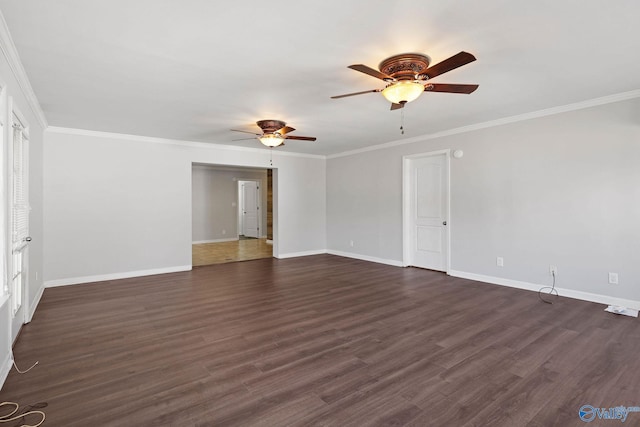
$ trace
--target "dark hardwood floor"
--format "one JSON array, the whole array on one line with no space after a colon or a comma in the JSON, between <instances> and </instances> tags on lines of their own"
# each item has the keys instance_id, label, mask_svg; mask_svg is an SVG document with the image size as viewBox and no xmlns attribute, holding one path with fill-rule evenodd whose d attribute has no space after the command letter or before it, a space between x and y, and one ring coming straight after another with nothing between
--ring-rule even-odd
<instances>
[{"instance_id":1,"label":"dark hardwood floor","mask_svg":"<svg viewBox=\"0 0 640 427\"><path fill-rule=\"evenodd\" d=\"M40 364L25 376L12 371L0 393L0 401L14 401L25 405L46 402L46 426L278 426L301 425L336 426L583 426L577 412L583 404L597 407L640 406L640 327L637 319L605 313L603 305L559 297L552 306L540 302L535 293L448 277L444 274L412 268L400 268L326 255L283 260L267 259L195 268L189 272L47 289L32 322L24 327L14 350L19 366L24 367L39 359ZM624 425L640 425L640 413L630 413ZM619 421L596 421L589 425L618 425Z\"/></svg>"}]
</instances>

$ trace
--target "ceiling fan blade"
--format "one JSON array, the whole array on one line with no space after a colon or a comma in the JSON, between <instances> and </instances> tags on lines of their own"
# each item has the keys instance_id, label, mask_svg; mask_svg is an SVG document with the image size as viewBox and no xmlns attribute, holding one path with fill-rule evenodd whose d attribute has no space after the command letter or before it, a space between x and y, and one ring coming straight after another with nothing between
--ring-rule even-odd
<instances>
[{"instance_id":1,"label":"ceiling fan blade","mask_svg":"<svg viewBox=\"0 0 640 427\"><path fill-rule=\"evenodd\" d=\"M425 85L425 91L430 92L441 92L454 93L469 94L475 91L480 85L474 84L447 84L429 83Z\"/></svg>"},{"instance_id":2,"label":"ceiling fan blade","mask_svg":"<svg viewBox=\"0 0 640 427\"><path fill-rule=\"evenodd\" d=\"M404 107L406 103L399 103L401 104L396 103L392 103L391 106L390 110L395 110L404 108Z\"/></svg>"},{"instance_id":3,"label":"ceiling fan blade","mask_svg":"<svg viewBox=\"0 0 640 427\"><path fill-rule=\"evenodd\" d=\"M463 51L445 60L426 69L423 74L426 74L429 78L433 78L437 76L467 64L476 60L475 56L467 52Z\"/></svg>"},{"instance_id":4,"label":"ceiling fan blade","mask_svg":"<svg viewBox=\"0 0 640 427\"><path fill-rule=\"evenodd\" d=\"M295 130L296 129L288 126L284 126L284 127L276 131L280 134L283 135L284 135Z\"/></svg>"},{"instance_id":5,"label":"ceiling fan blade","mask_svg":"<svg viewBox=\"0 0 640 427\"><path fill-rule=\"evenodd\" d=\"M348 68L364 73L373 77L386 81L392 81L396 80L392 77L372 68L362 64L356 64L348 66Z\"/></svg>"},{"instance_id":6,"label":"ceiling fan blade","mask_svg":"<svg viewBox=\"0 0 640 427\"><path fill-rule=\"evenodd\" d=\"M290 136L285 136L285 139L290 140L297 140L312 141L316 141L317 138L315 137L297 136L292 135Z\"/></svg>"},{"instance_id":7,"label":"ceiling fan blade","mask_svg":"<svg viewBox=\"0 0 640 427\"><path fill-rule=\"evenodd\" d=\"M250 131L234 129L229 129L232 131L238 132L247 133L255 135L261 135L261 134Z\"/></svg>"},{"instance_id":8,"label":"ceiling fan blade","mask_svg":"<svg viewBox=\"0 0 640 427\"><path fill-rule=\"evenodd\" d=\"M242 138L240 139L234 139L231 141L239 141L250 140L254 140L257 138Z\"/></svg>"},{"instance_id":9,"label":"ceiling fan blade","mask_svg":"<svg viewBox=\"0 0 640 427\"><path fill-rule=\"evenodd\" d=\"M331 99L337 99L352 96L364 94L369 93L381 92L381 89L373 89L375 90L371 90L353 93L345 94L344 95L332 96Z\"/></svg>"}]
</instances>

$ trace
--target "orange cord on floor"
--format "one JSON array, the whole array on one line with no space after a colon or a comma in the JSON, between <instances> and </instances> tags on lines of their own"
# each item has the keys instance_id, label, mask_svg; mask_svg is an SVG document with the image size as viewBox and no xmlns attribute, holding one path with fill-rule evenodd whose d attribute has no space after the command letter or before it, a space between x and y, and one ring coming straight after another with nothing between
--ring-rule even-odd
<instances>
[{"instance_id":1,"label":"orange cord on floor","mask_svg":"<svg viewBox=\"0 0 640 427\"><path fill-rule=\"evenodd\" d=\"M35 410L28 410L20 414L16 415L20 408L19 404L12 402L0 402L0 408L7 406L14 406L13 411L6 415L0 416L0 423L4 423L11 422L22 419L24 420L25 417L31 415L39 415L43 418L36 424L23 424L19 427L37 427L43 424L46 417L44 412Z\"/></svg>"}]
</instances>

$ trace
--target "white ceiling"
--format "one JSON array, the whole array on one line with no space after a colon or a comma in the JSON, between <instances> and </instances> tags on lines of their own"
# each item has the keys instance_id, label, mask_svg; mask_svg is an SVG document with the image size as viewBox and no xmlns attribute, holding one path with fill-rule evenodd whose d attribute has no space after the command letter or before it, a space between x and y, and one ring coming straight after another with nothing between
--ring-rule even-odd
<instances>
[{"instance_id":1,"label":"white ceiling","mask_svg":"<svg viewBox=\"0 0 640 427\"><path fill-rule=\"evenodd\" d=\"M515 0L455 1L429 0L328 0L311 2L296 0L221 2L206 0L0 0L0 8L30 81L50 126L55 126L261 148L257 140L231 142L244 134L230 132L229 128L249 127L259 119L281 119L298 130L293 135L316 136L318 142L290 141L279 150L318 154L332 154L640 89L640 3L636 0L541 0L536 2ZM384 87L382 81L346 68L357 62L376 68L382 59L403 52L427 53L435 64L460 51L472 52L479 60L436 78L434 82L480 84L479 89L471 95L426 93L404 109L405 135L399 133L401 111L389 111L389 103L376 92L332 101L329 96Z\"/></svg>"}]
</instances>

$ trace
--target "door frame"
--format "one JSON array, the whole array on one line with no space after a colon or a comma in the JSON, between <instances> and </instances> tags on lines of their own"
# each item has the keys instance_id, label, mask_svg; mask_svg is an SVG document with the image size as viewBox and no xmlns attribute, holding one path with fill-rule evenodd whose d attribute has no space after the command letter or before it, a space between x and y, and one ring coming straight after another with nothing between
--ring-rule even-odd
<instances>
[{"instance_id":1,"label":"door frame","mask_svg":"<svg viewBox=\"0 0 640 427\"><path fill-rule=\"evenodd\" d=\"M280 254L279 243L280 239L279 218L279 169L273 166L267 167L251 165L235 164L229 164L201 161L194 161L190 159L185 164L185 174L188 170L188 175L184 175L188 178L189 192L191 195L191 201L188 206L189 218L188 222L189 226L188 237L184 237L188 243L185 247L185 257L188 257L190 269L193 269L192 260L192 250L193 217L192 213L193 205L192 201L193 195L193 170L194 166L207 166L218 167L226 169L235 169L239 168L257 170L272 170L272 211L273 231L272 252L273 258L280 259Z\"/></svg>"},{"instance_id":2,"label":"door frame","mask_svg":"<svg viewBox=\"0 0 640 427\"><path fill-rule=\"evenodd\" d=\"M29 188L30 159L29 154L29 124L25 117L16 105L12 96L7 96L6 124L4 136L6 140L7 154L7 177L6 188L7 204L6 219L7 223L6 234L8 245L7 252L7 280L12 281L15 272L14 265L14 247L12 227L14 219L13 186L14 175L13 156L14 124L18 124L22 127L24 138L23 158L24 176L24 187L25 199L29 202L30 195ZM21 296L20 306L15 314L13 313L12 300L15 296L11 293L10 298L11 323L10 330L12 342L16 340L23 324L30 323L32 315L30 303L29 260L29 239L21 243ZM27 225L30 221L30 213L28 213Z\"/></svg>"},{"instance_id":3,"label":"door frame","mask_svg":"<svg viewBox=\"0 0 640 427\"><path fill-rule=\"evenodd\" d=\"M258 226L258 239L263 238L262 219L263 206L262 205L262 190L261 186L262 182L260 179L238 179L237 184L238 184L237 199L238 197L237 207L237 211L238 223L236 228L237 230L237 238L239 239L240 235L243 235L244 229L241 230L240 227L244 223L244 219L240 220L240 218L243 214L242 211L244 207L244 200L241 201L241 199L244 195L242 188L244 182L257 182L257 199L258 211L259 211L257 220Z\"/></svg>"},{"instance_id":4,"label":"door frame","mask_svg":"<svg viewBox=\"0 0 640 427\"><path fill-rule=\"evenodd\" d=\"M445 273L448 275L451 269L451 202L450 204L451 186L450 169L451 149L444 149L435 151L402 156L402 197L403 201L402 208L403 242L403 259L402 264L405 268L411 265L411 246L413 241L413 237L411 233L411 201L413 188L412 179L412 161L423 158L444 155L445 159L446 173L445 171L446 182L444 187L446 194L446 223L445 236L447 247L445 253L446 257L445 268Z\"/></svg>"}]
</instances>

